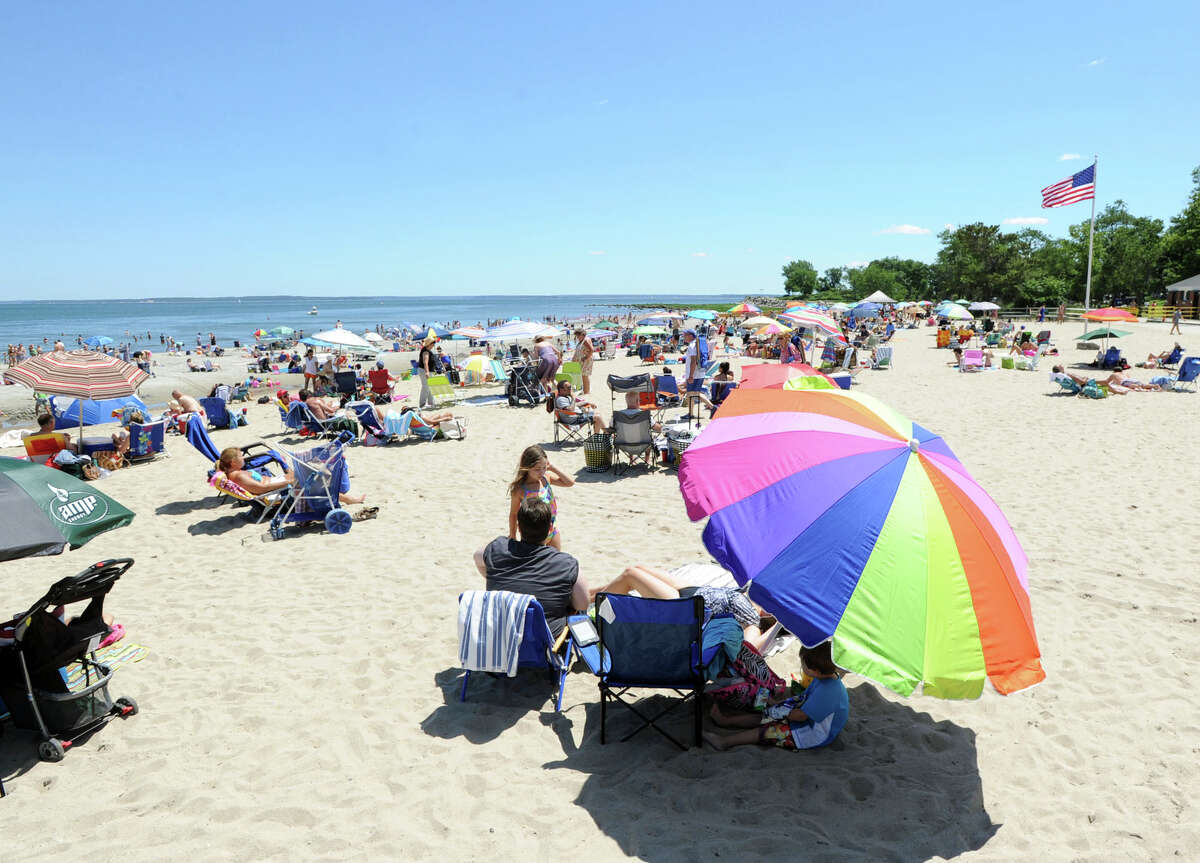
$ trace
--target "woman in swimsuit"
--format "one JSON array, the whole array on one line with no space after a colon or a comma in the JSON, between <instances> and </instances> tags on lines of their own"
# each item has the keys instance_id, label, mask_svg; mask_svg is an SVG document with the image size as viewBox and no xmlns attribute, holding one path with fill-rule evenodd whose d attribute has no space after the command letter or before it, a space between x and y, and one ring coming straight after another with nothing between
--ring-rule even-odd
<instances>
[{"instance_id":1,"label":"woman in swimsuit","mask_svg":"<svg viewBox=\"0 0 1200 863\"><path fill-rule=\"evenodd\" d=\"M509 487L511 501L508 537L517 539L517 513L522 501L528 497L539 497L549 505L552 515L551 529L545 543L558 550L562 549L561 535L556 525L557 507L553 486L570 487L575 484L573 478L550 464L543 448L539 445L530 445L522 453L515 478Z\"/></svg>"},{"instance_id":2,"label":"woman in swimsuit","mask_svg":"<svg viewBox=\"0 0 1200 863\"><path fill-rule=\"evenodd\" d=\"M258 470L246 470L243 453L239 448L229 447L221 452L218 463L219 470L223 471L230 480L254 495L261 495L286 488L294 482L294 476L289 468L282 479L276 480L264 477Z\"/></svg>"}]
</instances>

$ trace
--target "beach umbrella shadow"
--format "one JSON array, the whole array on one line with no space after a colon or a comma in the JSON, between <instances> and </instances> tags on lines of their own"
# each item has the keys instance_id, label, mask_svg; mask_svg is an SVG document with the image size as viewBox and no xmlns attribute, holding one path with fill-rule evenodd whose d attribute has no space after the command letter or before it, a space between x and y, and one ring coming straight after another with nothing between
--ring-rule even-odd
<instances>
[{"instance_id":1,"label":"beach umbrella shadow","mask_svg":"<svg viewBox=\"0 0 1200 863\"><path fill-rule=\"evenodd\" d=\"M624 854L648 861L676 859L690 852L709 858L743 859L751 848L784 848L783 857L818 860L856 859L913 861L952 857L982 848L999 829L986 811L978 767L974 732L949 721L937 721L902 702L887 700L869 682L849 689L851 715L838 740L830 747L802 752L747 746L720 754L707 746L681 751L650 731L623 743L599 744L599 704L585 705L583 737L577 745L573 731L577 710L542 715L542 722L558 733L565 758L542 765L547 770L576 770L588 775L574 803L588 811L599 829L619 844ZM621 736L610 711L610 739Z\"/></svg>"},{"instance_id":2,"label":"beach umbrella shadow","mask_svg":"<svg viewBox=\"0 0 1200 863\"><path fill-rule=\"evenodd\" d=\"M467 702L459 701L464 670L456 666L438 672L434 678L435 684L442 691L444 702L421 722L421 729L428 735L444 739L463 738L474 745L493 741L532 711L553 711L557 685L547 674L530 669L521 669L515 679L478 672L472 673Z\"/></svg>"}]
</instances>

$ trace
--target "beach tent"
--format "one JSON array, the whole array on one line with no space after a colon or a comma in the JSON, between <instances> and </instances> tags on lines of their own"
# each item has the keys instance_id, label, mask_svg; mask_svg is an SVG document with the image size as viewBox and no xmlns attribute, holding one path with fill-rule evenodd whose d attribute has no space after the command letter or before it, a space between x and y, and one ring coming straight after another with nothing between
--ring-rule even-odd
<instances>
[{"instance_id":1,"label":"beach tent","mask_svg":"<svg viewBox=\"0 0 1200 863\"><path fill-rule=\"evenodd\" d=\"M891 304L897 302L881 291L877 290L862 300L861 303L870 303Z\"/></svg>"},{"instance_id":2,"label":"beach tent","mask_svg":"<svg viewBox=\"0 0 1200 863\"><path fill-rule=\"evenodd\" d=\"M119 412L128 406L138 409L149 419L150 411L146 404L136 396L131 395L117 398L98 400L80 400L75 398L59 396L51 396L49 400L52 414L55 420L55 430L90 425L98 425L113 422L113 411ZM82 422L80 414L82 409Z\"/></svg>"}]
</instances>

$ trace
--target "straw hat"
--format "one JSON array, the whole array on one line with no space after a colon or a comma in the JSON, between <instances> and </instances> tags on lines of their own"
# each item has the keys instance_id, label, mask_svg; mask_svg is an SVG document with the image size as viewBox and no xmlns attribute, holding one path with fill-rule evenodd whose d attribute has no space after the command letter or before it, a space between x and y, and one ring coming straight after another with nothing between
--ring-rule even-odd
<instances>
[{"instance_id":1,"label":"straw hat","mask_svg":"<svg viewBox=\"0 0 1200 863\"><path fill-rule=\"evenodd\" d=\"M427 335L423 340L423 344L428 344L433 343L437 341L437 337L434 335Z\"/></svg>"}]
</instances>

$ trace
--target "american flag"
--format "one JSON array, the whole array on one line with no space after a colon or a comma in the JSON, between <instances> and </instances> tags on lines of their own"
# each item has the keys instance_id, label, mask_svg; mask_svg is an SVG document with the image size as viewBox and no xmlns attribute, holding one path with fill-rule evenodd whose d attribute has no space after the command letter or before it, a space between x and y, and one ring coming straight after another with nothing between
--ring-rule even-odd
<instances>
[{"instance_id":1,"label":"american flag","mask_svg":"<svg viewBox=\"0 0 1200 863\"><path fill-rule=\"evenodd\" d=\"M1042 189L1042 208L1051 208L1065 206L1078 202L1094 198L1095 184L1095 164L1094 164L1064 180Z\"/></svg>"}]
</instances>

